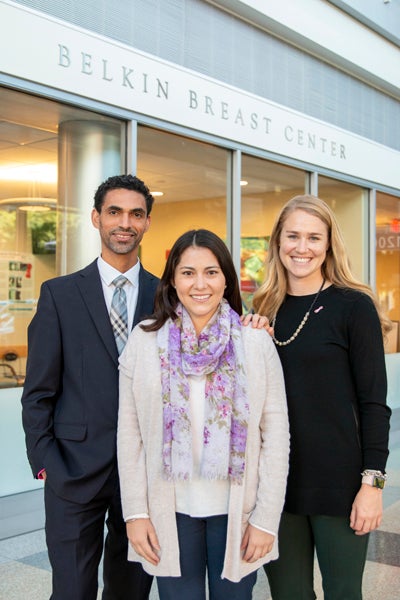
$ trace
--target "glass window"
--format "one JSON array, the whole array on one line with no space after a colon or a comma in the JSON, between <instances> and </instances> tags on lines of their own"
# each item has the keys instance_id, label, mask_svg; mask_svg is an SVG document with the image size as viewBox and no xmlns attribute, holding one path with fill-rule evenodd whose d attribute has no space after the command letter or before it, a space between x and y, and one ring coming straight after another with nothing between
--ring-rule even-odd
<instances>
[{"instance_id":1,"label":"glass window","mask_svg":"<svg viewBox=\"0 0 400 600\"><path fill-rule=\"evenodd\" d=\"M368 203L368 190L348 183L323 176L318 176L318 196L326 202L334 212L337 219L344 238L352 269L355 276L362 281L369 284L369 226Z\"/></svg>"},{"instance_id":2,"label":"glass window","mask_svg":"<svg viewBox=\"0 0 400 600\"><path fill-rule=\"evenodd\" d=\"M240 273L242 297L245 310L250 310L254 292L263 280L264 276L264 267L270 232L280 210L287 201L296 195L305 193L306 175L304 171L246 155L242 155L241 188L242 203L241 208L241 268Z\"/></svg>"},{"instance_id":3,"label":"glass window","mask_svg":"<svg viewBox=\"0 0 400 600\"><path fill-rule=\"evenodd\" d=\"M138 126L138 151L137 174L150 188L155 197L151 226L141 245L141 256L145 268L159 276L163 270L167 253L176 239L187 230L202 228L210 229L225 240L227 233L227 201L228 161L231 153L216 146L143 126Z\"/></svg>"},{"instance_id":4,"label":"glass window","mask_svg":"<svg viewBox=\"0 0 400 600\"><path fill-rule=\"evenodd\" d=\"M98 235L89 221L95 189L106 176L121 172L123 151L121 131L124 126L121 122L92 113L1 87L0 102L2 115L0 123L0 388L20 387L24 382L27 348L27 327L34 314L41 283L45 280L81 267L97 256L99 248Z\"/></svg>"},{"instance_id":5,"label":"glass window","mask_svg":"<svg viewBox=\"0 0 400 600\"><path fill-rule=\"evenodd\" d=\"M399 330L400 316L400 198L377 192L376 199L376 285L379 298L393 324L393 329L388 335L386 342L386 349L387 353L400 352Z\"/></svg>"}]
</instances>

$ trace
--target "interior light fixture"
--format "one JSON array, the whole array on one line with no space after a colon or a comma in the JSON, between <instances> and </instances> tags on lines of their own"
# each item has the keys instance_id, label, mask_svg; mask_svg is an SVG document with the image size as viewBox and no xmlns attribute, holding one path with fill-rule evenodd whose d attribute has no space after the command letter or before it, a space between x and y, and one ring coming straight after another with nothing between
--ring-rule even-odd
<instances>
[{"instance_id":1,"label":"interior light fixture","mask_svg":"<svg viewBox=\"0 0 400 600\"><path fill-rule=\"evenodd\" d=\"M150 193L154 197L159 197L164 195L165 194L161 191L155 191Z\"/></svg>"},{"instance_id":2,"label":"interior light fixture","mask_svg":"<svg viewBox=\"0 0 400 600\"><path fill-rule=\"evenodd\" d=\"M18 209L24 211L40 212L52 210L55 210L57 206L57 200L54 198L32 197L17 197L15 198L8 198L0 200L0 209L10 210L14 210Z\"/></svg>"},{"instance_id":3,"label":"interior light fixture","mask_svg":"<svg viewBox=\"0 0 400 600\"><path fill-rule=\"evenodd\" d=\"M240 182L240 186L244 186L248 185L248 181L244 180L241 180Z\"/></svg>"},{"instance_id":4,"label":"interior light fixture","mask_svg":"<svg viewBox=\"0 0 400 600\"><path fill-rule=\"evenodd\" d=\"M57 164L53 163L42 163L40 164L4 166L0 167L0 180L13 181L31 181L37 183L57 183Z\"/></svg>"},{"instance_id":5,"label":"interior light fixture","mask_svg":"<svg viewBox=\"0 0 400 600\"><path fill-rule=\"evenodd\" d=\"M27 212L44 212L52 210L50 206L42 205L22 205L18 207L19 210Z\"/></svg>"}]
</instances>

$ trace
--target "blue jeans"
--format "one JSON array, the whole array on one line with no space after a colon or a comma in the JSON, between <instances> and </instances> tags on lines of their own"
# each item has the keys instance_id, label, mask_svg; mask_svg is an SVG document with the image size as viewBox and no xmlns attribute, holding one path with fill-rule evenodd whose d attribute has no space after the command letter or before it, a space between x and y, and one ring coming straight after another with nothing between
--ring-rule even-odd
<instances>
[{"instance_id":1,"label":"blue jeans","mask_svg":"<svg viewBox=\"0 0 400 600\"><path fill-rule=\"evenodd\" d=\"M223 567L226 543L227 525L227 516L223 515L203 518L194 518L177 512L176 517L178 534L180 557L181 577L157 577L157 582L160 600L206 600L206 571L208 576L209 600L251 600L253 587L256 581L257 575L256 571L243 578L240 582L235 583L221 577Z\"/></svg>"}]
</instances>

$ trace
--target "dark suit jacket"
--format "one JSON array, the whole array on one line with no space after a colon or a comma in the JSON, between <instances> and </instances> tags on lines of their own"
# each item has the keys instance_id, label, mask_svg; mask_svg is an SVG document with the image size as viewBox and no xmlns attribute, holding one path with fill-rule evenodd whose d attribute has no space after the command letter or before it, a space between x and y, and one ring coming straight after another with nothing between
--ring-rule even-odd
<instances>
[{"instance_id":1,"label":"dark suit jacket","mask_svg":"<svg viewBox=\"0 0 400 600\"><path fill-rule=\"evenodd\" d=\"M28 329L28 355L26 379L22 397L22 412L28 458L35 478L43 467L47 473L47 482L59 496L80 503L87 503L101 489L116 464L116 438L118 407L118 354L112 329L104 298L97 260L81 271L45 282L42 286L37 311ZM139 275L139 293L133 325L152 313L158 279L141 267Z\"/></svg>"}]
</instances>

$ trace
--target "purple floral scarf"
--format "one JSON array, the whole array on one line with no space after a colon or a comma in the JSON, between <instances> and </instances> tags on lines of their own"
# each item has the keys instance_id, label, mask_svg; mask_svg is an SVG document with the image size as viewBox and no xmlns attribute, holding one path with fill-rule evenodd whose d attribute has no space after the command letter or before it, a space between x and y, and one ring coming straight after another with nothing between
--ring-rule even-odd
<instances>
[{"instance_id":1,"label":"purple floral scarf","mask_svg":"<svg viewBox=\"0 0 400 600\"><path fill-rule=\"evenodd\" d=\"M181 304L176 308L177 320L169 319L158 332L157 337L161 368L163 412L163 461L164 473L168 479L190 479L193 471L191 426L189 412L189 388L188 375L206 375L205 395L206 399L201 476L207 479L230 479L237 483L242 483L245 464L245 455L249 409L246 391L246 380L240 320L236 312L231 309L227 301L223 298L216 316L202 331L198 338L190 317Z\"/></svg>"}]
</instances>

